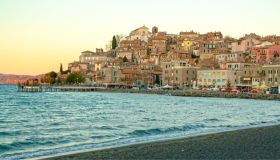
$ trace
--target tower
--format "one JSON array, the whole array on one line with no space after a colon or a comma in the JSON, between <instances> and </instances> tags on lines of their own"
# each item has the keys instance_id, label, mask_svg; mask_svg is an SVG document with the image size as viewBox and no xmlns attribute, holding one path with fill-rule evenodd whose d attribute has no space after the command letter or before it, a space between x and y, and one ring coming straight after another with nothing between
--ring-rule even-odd
<instances>
[{"instance_id":1,"label":"tower","mask_svg":"<svg viewBox=\"0 0 280 160\"><path fill-rule=\"evenodd\" d=\"M158 27L154 26L152 29L152 34L154 34L158 33Z\"/></svg>"}]
</instances>

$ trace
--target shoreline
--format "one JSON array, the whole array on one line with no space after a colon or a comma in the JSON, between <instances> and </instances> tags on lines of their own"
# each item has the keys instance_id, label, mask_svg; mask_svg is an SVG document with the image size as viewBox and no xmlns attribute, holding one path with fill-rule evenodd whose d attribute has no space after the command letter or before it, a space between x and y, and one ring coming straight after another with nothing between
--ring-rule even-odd
<instances>
[{"instance_id":1,"label":"shoreline","mask_svg":"<svg viewBox=\"0 0 280 160\"><path fill-rule=\"evenodd\" d=\"M280 135L280 125L272 125L268 126L254 127L227 131L223 131L215 133L209 133L185 137L147 142L123 145L123 146L108 148L110 147L93 150L76 151L76 152L43 157L39 157L36 159L49 160L57 160L64 159L68 160L77 159L146 159L279 159L280 157Z\"/></svg>"},{"instance_id":2,"label":"shoreline","mask_svg":"<svg viewBox=\"0 0 280 160\"><path fill-rule=\"evenodd\" d=\"M280 94L273 94L253 93L225 93L213 91L192 90L187 90L183 91L179 90L142 90L122 89L103 89L101 90L97 90L97 92L119 93L124 93L143 94L149 94L168 95L172 96L191 97L197 97L216 98L226 98L245 99L266 100L280 100Z\"/></svg>"},{"instance_id":3,"label":"shoreline","mask_svg":"<svg viewBox=\"0 0 280 160\"><path fill-rule=\"evenodd\" d=\"M224 98L233 98L244 99L275 100L280 100L280 94L275 94L253 93L233 93L227 92L225 93L217 91L192 90L144 90L122 89L115 89L99 87L81 86L44 86L46 87L38 86L18 86L18 92L31 92L35 93L42 92L98 92L119 93L149 94L168 95L172 96L193 97L203 97Z\"/></svg>"}]
</instances>

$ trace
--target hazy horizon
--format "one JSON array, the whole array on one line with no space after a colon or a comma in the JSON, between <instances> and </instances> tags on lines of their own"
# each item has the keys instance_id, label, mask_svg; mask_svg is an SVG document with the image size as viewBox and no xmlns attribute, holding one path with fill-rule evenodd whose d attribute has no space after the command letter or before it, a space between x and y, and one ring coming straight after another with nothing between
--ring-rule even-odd
<instances>
[{"instance_id":1,"label":"hazy horizon","mask_svg":"<svg viewBox=\"0 0 280 160\"><path fill-rule=\"evenodd\" d=\"M1 57L0 62L0 73L9 74L37 75L48 72L52 70L58 71L61 62L66 69L68 63L78 59L81 51L88 50L95 50L95 48L104 48L113 35L118 34L123 34L128 35L130 31L139 27L145 25L151 29L154 26L158 26L160 31L177 34L182 31L189 31L193 30L200 33L204 33L214 31L221 31L225 37L227 35L237 38L249 33L255 33L262 36L267 35L279 35L280 22L278 21L280 1L276 0L249 0L245 1L239 0L213 0L209 1L205 0L176 0L172 1L158 0L151 1L145 0L139 1L119 0L121 1L106 0L102 1L92 0L83 0L79 1L73 0L46 0L42 1L32 0L0 0L0 18L1 22L0 29L0 53Z\"/></svg>"}]
</instances>

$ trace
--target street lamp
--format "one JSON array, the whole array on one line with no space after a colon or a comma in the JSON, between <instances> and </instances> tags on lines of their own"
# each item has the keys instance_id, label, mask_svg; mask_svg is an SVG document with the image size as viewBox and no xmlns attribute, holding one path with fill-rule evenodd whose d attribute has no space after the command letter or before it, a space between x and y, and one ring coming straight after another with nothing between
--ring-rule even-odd
<instances>
[{"instance_id":1,"label":"street lamp","mask_svg":"<svg viewBox=\"0 0 280 160\"><path fill-rule=\"evenodd\" d=\"M172 90L174 90L174 64L172 62Z\"/></svg>"}]
</instances>

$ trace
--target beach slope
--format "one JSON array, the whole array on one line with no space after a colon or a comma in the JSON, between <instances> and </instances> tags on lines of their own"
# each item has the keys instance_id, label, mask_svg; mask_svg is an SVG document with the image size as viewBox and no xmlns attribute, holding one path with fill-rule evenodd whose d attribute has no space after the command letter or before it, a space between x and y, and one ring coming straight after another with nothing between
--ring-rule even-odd
<instances>
[{"instance_id":1,"label":"beach slope","mask_svg":"<svg viewBox=\"0 0 280 160\"><path fill-rule=\"evenodd\" d=\"M172 140L140 144L132 145L128 146L82 153L60 156L47 159L50 160L72 160L81 159L85 160L94 159L280 159L280 125L275 126L263 127L256 128L245 129L201 136Z\"/></svg>"}]
</instances>

